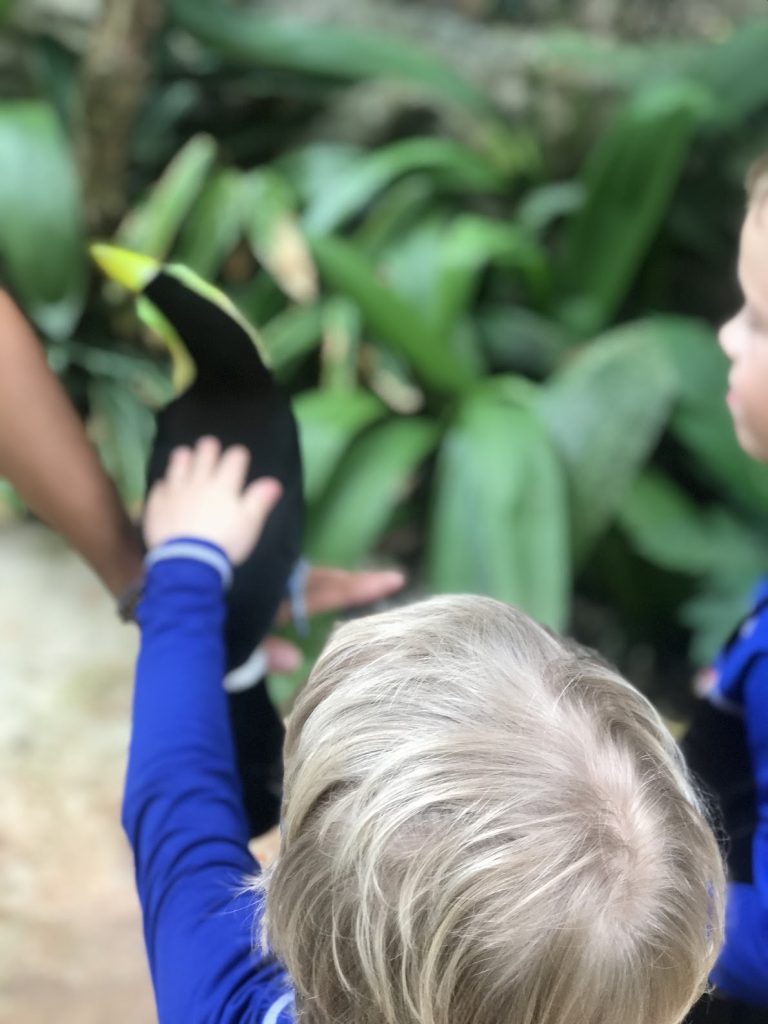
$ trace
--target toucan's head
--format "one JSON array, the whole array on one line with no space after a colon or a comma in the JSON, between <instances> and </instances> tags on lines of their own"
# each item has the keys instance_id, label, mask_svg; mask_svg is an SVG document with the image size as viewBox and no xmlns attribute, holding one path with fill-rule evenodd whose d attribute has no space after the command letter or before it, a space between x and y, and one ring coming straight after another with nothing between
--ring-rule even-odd
<instances>
[{"instance_id":1,"label":"toucan's head","mask_svg":"<svg viewBox=\"0 0 768 1024\"><path fill-rule=\"evenodd\" d=\"M91 255L104 274L137 297L137 311L141 319L167 348L172 361L174 386L178 394L196 383L201 387L213 388L245 385L271 379L258 334L224 293L182 264L163 264L151 257L107 244L97 243L90 247Z\"/></svg>"}]
</instances>

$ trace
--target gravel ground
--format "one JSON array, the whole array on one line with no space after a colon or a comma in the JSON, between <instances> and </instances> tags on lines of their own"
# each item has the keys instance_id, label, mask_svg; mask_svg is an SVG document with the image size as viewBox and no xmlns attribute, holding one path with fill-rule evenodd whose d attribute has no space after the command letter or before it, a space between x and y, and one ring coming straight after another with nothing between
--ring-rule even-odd
<instances>
[{"instance_id":1,"label":"gravel ground","mask_svg":"<svg viewBox=\"0 0 768 1024\"><path fill-rule=\"evenodd\" d=\"M110 600L91 573L44 528L31 523L12 523L0 529L0 876L0 1024L150 1024L156 1020L145 962L129 852L119 825L119 808L127 745L132 669L137 643L136 630L118 622Z\"/></svg>"}]
</instances>

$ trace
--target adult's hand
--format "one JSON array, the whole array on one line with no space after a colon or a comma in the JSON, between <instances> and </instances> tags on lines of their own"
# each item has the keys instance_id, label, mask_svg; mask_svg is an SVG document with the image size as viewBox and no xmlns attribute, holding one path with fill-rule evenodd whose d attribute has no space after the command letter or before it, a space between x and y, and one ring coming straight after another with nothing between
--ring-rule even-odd
<instances>
[{"instance_id":1,"label":"adult's hand","mask_svg":"<svg viewBox=\"0 0 768 1024\"><path fill-rule=\"evenodd\" d=\"M305 584L304 603L308 616L344 610L378 602L399 591L406 582L405 574L398 570L366 571L352 571L329 567L313 566L309 569ZM271 636L266 638L263 645L269 672L286 673L296 670L301 664L302 654L297 646L279 637ZM285 625L291 620L291 604L286 601L280 606L275 621L276 625Z\"/></svg>"}]
</instances>

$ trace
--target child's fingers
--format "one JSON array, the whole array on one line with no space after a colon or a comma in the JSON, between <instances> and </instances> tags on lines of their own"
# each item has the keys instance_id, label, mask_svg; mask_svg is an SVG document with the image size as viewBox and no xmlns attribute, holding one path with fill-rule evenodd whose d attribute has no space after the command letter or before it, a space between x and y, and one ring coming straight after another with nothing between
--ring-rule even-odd
<instances>
[{"instance_id":1,"label":"child's fingers","mask_svg":"<svg viewBox=\"0 0 768 1024\"><path fill-rule=\"evenodd\" d=\"M250 454L247 448L242 445L235 445L226 450L219 461L216 471L218 480L238 494L241 492L245 483L250 463Z\"/></svg>"},{"instance_id":2,"label":"child's fingers","mask_svg":"<svg viewBox=\"0 0 768 1024\"><path fill-rule=\"evenodd\" d=\"M207 480L214 471L221 452L221 445L218 439L212 436L203 436L197 442L193 453L190 477L197 481Z\"/></svg>"},{"instance_id":3,"label":"child's fingers","mask_svg":"<svg viewBox=\"0 0 768 1024\"><path fill-rule=\"evenodd\" d=\"M252 527L260 533L267 518L281 496L282 492L282 486L279 481L273 478L261 478L250 484L243 495L243 504L251 520Z\"/></svg>"},{"instance_id":4,"label":"child's fingers","mask_svg":"<svg viewBox=\"0 0 768 1024\"><path fill-rule=\"evenodd\" d=\"M189 447L183 446L173 450L171 454L165 476L166 481L170 484L176 484L185 481L190 470L193 455L192 451Z\"/></svg>"}]
</instances>

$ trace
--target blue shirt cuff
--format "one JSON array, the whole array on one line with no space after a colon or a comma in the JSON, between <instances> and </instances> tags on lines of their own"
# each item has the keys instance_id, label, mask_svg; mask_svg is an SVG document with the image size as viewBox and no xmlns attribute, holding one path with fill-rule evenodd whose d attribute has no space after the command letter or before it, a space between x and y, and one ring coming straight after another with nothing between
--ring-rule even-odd
<instances>
[{"instance_id":1,"label":"blue shirt cuff","mask_svg":"<svg viewBox=\"0 0 768 1024\"><path fill-rule=\"evenodd\" d=\"M219 574L223 586L226 590L231 586L233 575L233 568L225 551L217 545L209 541L193 537L179 537L167 541L151 550L145 557L145 566L147 570L162 561L181 559L189 559L209 565Z\"/></svg>"}]
</instances>

